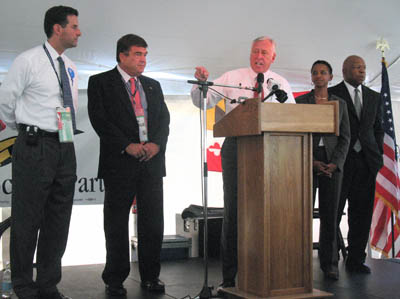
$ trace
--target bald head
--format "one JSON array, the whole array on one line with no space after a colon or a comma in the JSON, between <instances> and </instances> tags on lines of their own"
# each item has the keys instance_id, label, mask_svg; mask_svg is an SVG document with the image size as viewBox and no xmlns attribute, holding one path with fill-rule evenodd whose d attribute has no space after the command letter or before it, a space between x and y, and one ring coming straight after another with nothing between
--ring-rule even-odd
<instances>
[{"instance_id":1,"label":"bald head","mask_svg":"<svg viewBox=\"0 0 400 299\"><path fill-rule=\"evenodd\" d=\"M366 73L366 65L364 61L361 57L354 55L347 57L343 63L343 69L342 67L343 76L344 80L351 85L355 87L357 87L363 83L365 79Z\"/></svg>"}]
</instances>

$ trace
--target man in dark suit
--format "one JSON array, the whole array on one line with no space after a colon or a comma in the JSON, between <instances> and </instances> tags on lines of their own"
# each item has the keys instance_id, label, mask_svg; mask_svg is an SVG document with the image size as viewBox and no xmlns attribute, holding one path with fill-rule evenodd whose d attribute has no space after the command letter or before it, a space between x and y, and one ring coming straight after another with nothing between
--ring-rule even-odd
<instances>
[{"instance_id":1,"label":"man in dark suit","mask_svg":"<svg viewBox=\"0 0 400 299\"><path fill-rule=\"evenodd\" d=\"M117 45L117 66L112 70L90 77L88 88L88 114L93 127L100 138L100 152L98 176L104 179L105 187L104 212L104 226L107 252L106 263L102 276L106 286L106 294L114 296L126 296L126 291L122 284L130 272L128 224L131 205L136 195L137 202L138 257L142 288L151 292L165 292L164 284L159 280L160 268L160 255L163 237L163 178L166 174L165 167L165 153L169 130L170 117L159 82L141 75L146 67L147 44L144 39L136 35L128 34L119 39Z\"/></svg>"},{"instance_id":2,"label":"man in dark suit","mask_svg":"<svg viewBox=\"0 0 400 299\"><path fill-rule=\"evenodd\" d=\"M343 82L329 89L329 92L338 96L346 101L349 114L351 137L349 150L344 167L344 173L338 213L339 223L346 201L348 199L348 257L346 261L346 268L349 272L364 273L371 273L370 268L364 264L366 255L365 250L368 241L374 202L376 176L383 163L383 139L384 133L381 122L381 106L379 94L362 84L365 79L366 67L364 60L360 57L352 55L346 58L343 64Z\"/></svg>"}]
</instances>

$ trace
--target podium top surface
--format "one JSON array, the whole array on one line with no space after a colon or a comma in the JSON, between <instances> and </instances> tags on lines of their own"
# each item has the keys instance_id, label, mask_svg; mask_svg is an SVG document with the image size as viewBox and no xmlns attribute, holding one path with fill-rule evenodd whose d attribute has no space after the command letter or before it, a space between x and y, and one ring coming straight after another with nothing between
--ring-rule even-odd
<instances>
[{"instance_id":1,"label":"podium top surface","mask_svg":"<svg viewBox=\"0 0 400 299\"><path fill-rule=\"evenodd\" d=\"M244 103L239 105L214 125L214 137L225 137L255 135L259 135L263 132L286 132L309 133L332 133L339 134L339 109L338 102L334 101L322 105L298 104L262 103L257 99L247 99Z\"/></svg>"}]
</instances>

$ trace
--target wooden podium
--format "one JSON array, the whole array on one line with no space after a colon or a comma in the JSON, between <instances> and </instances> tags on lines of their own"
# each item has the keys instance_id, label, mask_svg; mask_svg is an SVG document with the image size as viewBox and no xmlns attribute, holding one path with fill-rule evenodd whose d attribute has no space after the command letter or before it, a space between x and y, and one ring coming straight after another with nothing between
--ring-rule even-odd
<instances>
[{"instance_id":1,"label":"wooden podium","mask_svg":"<svg viewBox=\"0 0 400 299\"><path fill-rule=\"evenodd\" d=\"M326 105L260 103L258 99L251 99L238 106L214 125L214 137L237 136L238 142L238 283L236 288L230 288L225 291L228 298L323 298L333 295L313 288L312 260L312 132L339 133L337 103Z\"/></svg>"}]
</instances>

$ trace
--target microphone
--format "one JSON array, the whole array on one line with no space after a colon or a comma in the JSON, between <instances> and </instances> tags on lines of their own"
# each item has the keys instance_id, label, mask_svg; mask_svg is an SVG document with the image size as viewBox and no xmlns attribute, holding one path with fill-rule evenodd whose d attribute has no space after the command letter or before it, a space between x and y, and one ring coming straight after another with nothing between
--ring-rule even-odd
<instances>
[{"instance_id":1,"label":"microphone","mask_svg":"<svg viewBox=\"0 0 400 299\"><path fill-rule=\"evenodd\" d=\"M266 97L261 101L263 102L273 95L275 94L276 98L280 103L284 103L288 98L287 94L284 90L280 89L280 83L276 81L272 78L269 78L267 81L267 87L270 92L267 97Z\"/></svg>"},{"instance_id":2,"label":"microphone","mask_svg":"<svg viewBox=\"0 0 400 299\"><path fill-rule=\"evenodd\" d=\"M207 81L191 80L187 80L187 83L191 84L195 84L205 86L213 86L214 84L213 82Z\"/></svg>"},{"instance_id":3,"label":"microphone","mask_svg":"<svg viewBox=\"0 0 400 299\"><path fill-rule=\"evenodd\" d=\"M280 84L273 79L274 78L271 78L267 79L267 89L271 91L276 91L274 90L280 89Z\"/></svg>"},{"instance_id":4,"label":"microphone","mask_svg":"<svg viewBox=\"0 0 400 299\"><path fill-rule=\"evenodd\" d=\"M275 93L276 97L276 98L280 103L284 103L288 98L287 94L284 90L278 89L277 89Z\"/></svg>"},{"instance_id":5,"label":"microphone","mask_svg":"<svg viewBox=\"0 0 400 299\"><path fill-rule=\"evenodd\" d=\"M257 91L256 89L257 94L260 94L262 92L264 80L264 74L262 73L258 73L257 76Z\"/></svg>"}]
</instances>

